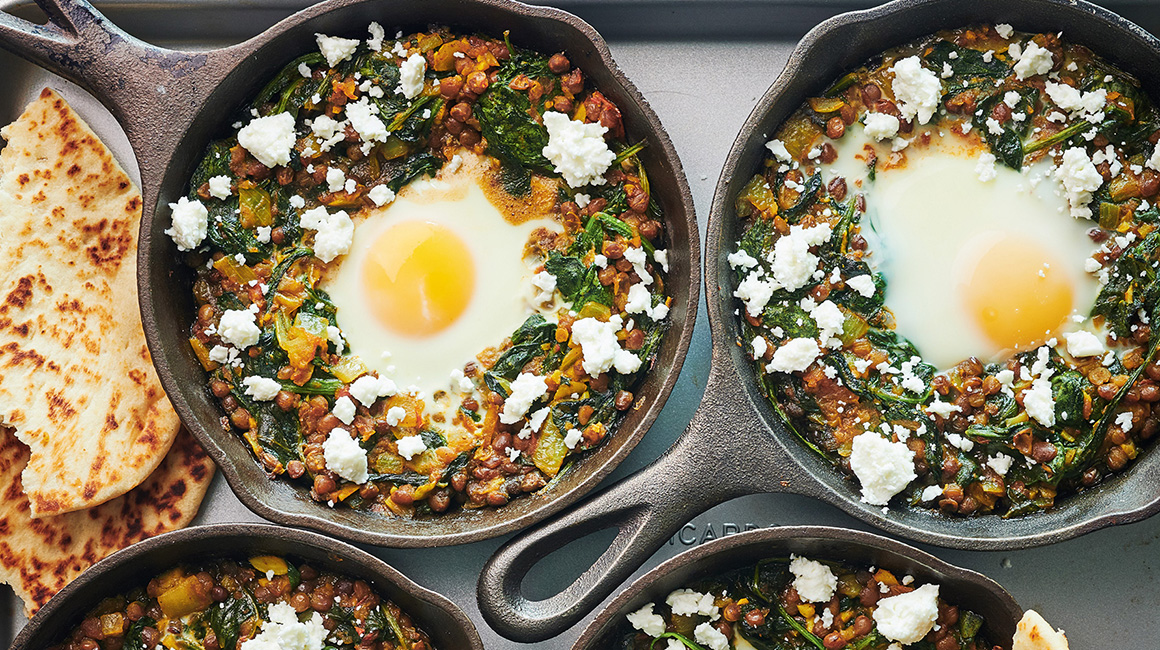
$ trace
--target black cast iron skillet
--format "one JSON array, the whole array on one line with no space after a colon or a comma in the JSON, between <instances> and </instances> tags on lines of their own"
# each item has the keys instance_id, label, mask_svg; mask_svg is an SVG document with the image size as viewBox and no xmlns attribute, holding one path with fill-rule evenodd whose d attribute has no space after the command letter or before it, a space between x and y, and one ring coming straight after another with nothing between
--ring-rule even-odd
<instances>
[{"instance_id":1,"label":"black cast iron skillet","mask_svg":"<svg viewBox=\"0 0 1160 650\"><path fill-rule=\"evenodd\" d=\"M605 41L581 19L562 11L503 0L329 0L297 13L243 44L202 53L164 50L135 39L106 20L85 0L36 0L51 20L42 26L0 12L0 45L81 85L107 105L124 128L140 165L144 206L139 248L138 282L144 329L157 372L180 418L206 448L242 502L260 516L284 524L308 527L357 542L399 547L441 546L477 541L522 528L566 507L594 487L635 447L659 413L678 376L692 335L700 283L700 246L691 195L678 157L652 109L613 61ZM624 422L609 440L540 492L514 500L503 508L459 512L428 519L389 518L344 508L333 509L311 500L307 491L282 480L270 480L239 436L222 428L220 406L206 388L206 375L187 344L188 329L195 316L191 271L182 264L171 239L161 232L170 225L166 204L185 194L187 181L209 141L224 134L238 107L249 101L280 68L301 54L316 50L315 32L365 39L370 21L378 21L388 33L416 31L436 23L469 33L511 34L512 43L544 52L566 51L572 63L583 70L588 88L598 88L621 109L627 134L648 144L641 155L654 195L664 210L671 262L665 285L673 299L670 326L656 361Z\"/></svg>"},{"instance_id":2,"label":"black cast iron skillet","mask_svg":"<svg viewBox=\"0 0 1160 650\"><path fill-rule=\"evenodd\" d=\"M793 554L812 559L824 559L885 568L898 575L914 575L917 584L938 584L944 601L980 615L985 619L984 632L989 640L1008 650L1022 610L1007 591L986 576L950 565L929 554L908 545L875 534L830 527L795 526L756 530L726 537L680 553L633 582L620 594L587 626L574 646L574 650L594 650L618 647L618 635L625 630L625 616L649 602L662 602L671 591L684 587L694 581L753 564L762 559Z\"/></svg>"},{"instance_id":3,"label":"black cast iron skillet","mask_svg":"<svg viewBox=\"0 0 1160 650\"><path fill-rule=\"evenodd\" d=\"M243 561L253 555L270 554L306 560L321 568L365 580L382 596L393 601L412 617L416 625L430 636L437 648L483 650L484 646L473 624L458 607L441 595L421 587L379 559L350 545L319 534L265 524L218 524L188 528L157 536L123 549L93 565L51 599L25 626L15 640L11 650L39 650L61 642L74 627L80 624L85 614L104 599L140 585L177 564L226 557Z\"/></svg>"},{"instance_id":4,"label":"black cast iron skillet","mask_svg":"<svg viewBox=\"0 0 1160 650\"><path fill-rule=\"evenodd\" d=\"M786 67L749 116L729 154L718 183L708 227L706 262L706 294L713 340L711 368L703 401L683 436L659 460L569 512L519 536L499 550L485 567L477 588L484 619L504 635L522 641L546 638L567 628L595 606L695 514L734 497L760 492L789 492L818 498L892 534L938 546L979 550L1017 549L1061 541L1107 526L1139 520L1160 510L1160 453L1144 454L1129 470L1084 493L1063 499L1052 510L1009 520L992 515L957 519L922 508L892 507L887 511L861 502L858 486L797 440L783 425L757 388L752 363L739 345L733 275L726 261L743 229L733 209L734 199L759 166L767 139L806 98L820 93L834 78L886 49L939 30L986 22L1009 23L1021 31L1063 31L1065 38L1082 43L1140 79L1146 89L1160 90L1160 41L1125 19L1086 2L1061 0L898 0L880 7L836 16L810 31L792 53ZM610 527L620 528L610 547L576 582L548 600L528 601L519 590L529 568L551 551L592 532ZM752 61L754 74L761 74L761 61Z\"/></svg>"}]
</instances>

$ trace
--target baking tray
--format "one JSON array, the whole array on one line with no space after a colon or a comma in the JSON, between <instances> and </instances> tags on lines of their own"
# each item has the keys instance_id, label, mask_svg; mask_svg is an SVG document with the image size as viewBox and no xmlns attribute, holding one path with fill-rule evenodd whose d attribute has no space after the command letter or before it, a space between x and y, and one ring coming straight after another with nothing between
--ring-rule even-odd
<instances>
[{"instance_id":1,"label":"baking tray","mask_svg":"<svg viewBox=\"0 0 1160 650\"><path fill-rule=\"evenodd\" d=\"M550 3L582 16L604 34L619 65L645 95L666 126L688 173L703 232L715 182L738 129L770 82L779 73L797 40L811 27L833 14L876 4L865 0L631 0L573 0ZM1011 552L949 551L924 547L945 560L987 574L1004 585L1023 606L1037 609L1068 632L1073 648L1156 649L1160 620L1155 614L1160 580L1160 516L1139 523L1106 529L1081 538L1043 548ZM111 19L132 34L157 45L193 49L222 46L246 39L309 3L286 0L135 0L97 4ZM568 649L592 616L555 639L532 645L515 644L494 634L482 620L475 605L475 581L485 561L508 537L449 548L404 550L363 547L425 586L443 593L462 607L475 622L487 648ZM788 524L830 525L873 530L829 505L794 495L752 495L723 504L691 520L633 578L692 545L751 528ZM108 144L131 176L137 171L126 139L102 105L76 87L0 50L0 83L6 92L0 103L0 123L10 122L45 84L58 89ZM683 432L703 393L709 362L709 332L702 307L687 361L668 403L646 438L606 481L609 485L640 469L661 454ZM568 547L533 569L524 585L530 598L550 596L552 586L577 577L612 537L598 533ZM195 524L260 520L240 504L220 476L215 478ZM1146 0L1109 0L1102 4L1160 34L1160 4ZM0 647L7 647L24 621L19 604L6 587L0 587ZM16 3L0 0L0 9Z\"/></svg>"}]
</instances>

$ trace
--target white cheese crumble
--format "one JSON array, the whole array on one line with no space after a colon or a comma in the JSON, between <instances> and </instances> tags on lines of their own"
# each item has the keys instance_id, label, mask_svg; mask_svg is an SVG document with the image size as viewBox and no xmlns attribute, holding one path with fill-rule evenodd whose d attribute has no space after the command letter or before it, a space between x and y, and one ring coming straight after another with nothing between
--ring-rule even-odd
<instances>
[{"instance_id":1,"label":"white cheese crumble","mask_svg":"<svg viewBox=\"0 0 1160 650\"><path fill-rule=\"evenodd\" d=\"M1013 68L1018 80L1024 80L1031 76L1046 74L1053 67L1053 56L1049 49L1041 47L1031 40L1016 56L1012 53L1017 60Z\"/></svg>"},{"instance_id":2,"label":"white cheese crumble","mask_svg":"<svg viewBox=\"0 0 1160 650\"><path fill-rule=\"evenodd\" d=\"M1046 427L1054 427L1055 421L1054 402L1052 392L1052 387L1049 377L1041 376L1033 380L1031 387L1023 393L1023 404L1028 415Z\"/></svg>"},{"instance_id":3,"label":"white cheese crumble","mask_svg":"<svg viewBox=\"0 0 1160 650\"><path fill-rule=\"evenodd\" d=\"M703 622L694 629L694 637L696 641L706 646L711 650L730 650L730 644L727 637L709 622Z\"/></svg>"},{"instance_id":4,"label":"white cheese crumble","mask_svg":"<svg viewBox=\"0 0 1160 650\"><path fill-rule=\"evenodd\" d=\"M566 433L564 440L565 446L570 450L574 449L581 440L582 438L582 433L579 429L571 428Z\"/></svg>"},{"instance_id":5,"label":"white cheese crumble","mask_svg":"<svg viewBox=\"0 0 1160 650\"><path fill-rule=\"evenodd\" d=\"M239 650L321 650L328 633L319 614L315 612L304 622L298 621L298 615L288 603L278 602L270 605L267 610L269 621L262 623L261 633L239 644Z\"/></svg>"},{"instance_id":6,"label":"white cheese crumble","mask_svg":"<svg viewBox=\"0 0 1160 650\"><path fill-rule=\"evenodd\" d=\"M208 211L199 200L190 201L187 197L180 197L177 202L168 204L171 211L171 227L163 232L170 236L177 245L179 251L187 251L195 249L204 239L207 233L208 225Z\"/></svg>"},{"instance_id":7,"label":"white cheese crumble","mask_svg":"<svg viewBox=\"0 0 1160 650\"><path fill-rule=\"evenodd\" d=\"M531 281L532 286L539 291L532 299L533 305L540 305L552 300L557 286L557 277L546 271L542 271L532 276Z\"/></svg>"},{"instance_id":8,"label":"white cheese crumble","mask_svg":"<svg viewBox=\"0 0 1160 650\"><path fill-rule=\"evenodd\" d=\"M369 190L367 195L375 205L380 207L393 201L396 195L387 185L376 185Z\"/></svg>"},{"instance_id":9,"label":"white cheese crumble","mask_svg":"<svg viewBox=\"0 0 1160 650\"><path fill-rule=\"evenodd\" d=\"M702 593L687 589L678 589L668 594L665 601L670 608L671 613L678 616L686 616L699 615L717 618L719 609L714 603L714 596L710 593Z\"/></svg>"},{"instance_id":10,"label":"white cheese crumble","mask_svg":"<svg viewBox=\"0 0 1160 650\"><path fill-rule=\"evenodd\" d=\"M765 368L767 372L787 372L802 371L809 367L817 358L820 353L820 349L816 341L811 338L796 338L787 342L776 350L770 362Z\"/></svg>"},{"instance_id":11,"label":"white cheese crumble","mask_svg":"<svg viewBox=\"0 0 1160 650\"><path fill-rule=\"evenodd\" d=\"M1010 24L1001 23L995 25L995 29L998 34L1004 39L1008 39L1013 32L1013 28Z\"/></svg>"},{"instance_id":12,"label":"white cheese crumble","mask_svg":"<svg viewBox=\"0 0 1160 650\"><path fill-rule=\"evenodd\" d=\"M981 182L988 182L994 180L997 176L997 171L995 166L996 158L991 152L982 152L979 157L975 169L976 174Z\"/></svg>"},{"instance_id":13,"label":"white cheese crumble","mask_svg":"<svg viewBox=\"0 0 1160 650\"><path fill-rule=\"evenodd\" d=\"M821 224L807 228L797 225L791 226L790 232L777 240L769 257L773 277L781 287L788 291L795 291L804 286L810 279L817 267L819 258L808 251L810 247L822 244L830 238L832 231L830 224Z\"/></svg>"},{"instance_id":14,"label":"white cheese crumble","mask_svg":"<svg viewBox=\"0 0 1160 650\"><path fill-rule=\"evenodd\" d=\"M784 163L790 163L793 159L782 141L778 139L773 139L766 143L766 147L776 159Z\"/></svg>"},{"instance_id":15,"label":"white cheese crumble","mask_svg":"<svg viewBox=\"0 0 1160 650\"><path fill-rule=\"evenodd\" d=\"M240 349L244 349L257 343L261 332L256 324L254 312L247 309L241 310L227 310L223 313L217 326L218 333L223 339Z\"/></svg>"},{"instance_id":16,"label":"white cheese crumble","mask_svg":"<svg viewBox=\"0 0 1160 650\"><path fill-rule=\"evenodd\" d=\"M388 410L385 416L385 420L389 426L396 426L405 419L407 414L404 408L397 406L391 406Z\"/></svg>"},{"instance_id":17,"label":"white cheese crumble","mask_svg":"<svg viewBox=\"0 0 1160 650\"><path fill-rule=\"evenodd\" d=\"M369 408L381 397L392 396L397 393L396 385L392 380L369 375L363 375L354 381L348 389L351 396Z\"/></svg>"},{"instance_id":18,"label":"white cheese crumble","mask_svg":"<svg viewBox=\"0 0 1160 650\"><path fill-rule=\"evenodd\" d=\"M356 51L359 44L359 40L328 36L320 33L316 33L316 41L320 51L326 59L328 66L333 68L343 61L351 57Z\"/></svg>"},{"instance_id":19,"label":"white cheese crumble","mask_svg":"<svg viewBox=\"0 0 1160 650\"><path fill-rule=\"evenodd\" d=\"M748 315L755 318L761 314L778 287L775 283L764 277L763 271L759 269L748 274L739 284L733 295L743 301Z\"/></svg>"},{"instance_id":20,"label":"white cheese crumble","mask_svg":"<svg viewBox=\"0 0 1160 650\"><path fill-rule=\"evenodd\" d=\"M329 263L338 256L348 252L353 241L354 225L345 211L339 211L332 214L328 213L324 206L319 206L310 210L303 212L300 218L300 226L304 229L316 230L313 247L314 255L325 263Z\"/></svg>"},{"instance_id":21,"label":"white cheese crumble","mask_svg":"<svg viewBox=\"0 0 1160 650\"><path fill-rule=\"evenodd\" d=\"M930 485L923 490L920 496L921 501L926 502L933 501L943 494L943 490L942 486L936 485Z\"/></svg>"},{"instance_id":22,"label":"white cheese crumble","mask_svg":"<svg viewBox=\"0 0 1160 650\"><path fill-rule=\"evenodd\" d=\"M223 175L217 175L208 179L208 187L210 195L217 199L226 200L231 194L231 181L229 176Z\"/></svg>"},{"instance_id":23,"label":"white cheese crumble","mask_svg":"<svg viewBox=\"0 0 1160 650\"><path fill-rule=\"evenodd\" d=\"M837 335L841 333L846 317L834 302L827 300L812 309L807 310L817 325L819 332L819 338L822 346L829 346L832 340L841 343L837 339Z\"/></svg>"},{"instance_id":24,"label":"white cheese crumble","mask_svg":"<svg viewBox=\"0 0 1160 650\"><path fill-rule=\"evenodd\" d=\"M657 637L664 633L666 627L664 618L657 614L653 613L654 603L648 603L636 611L626 615L626 618L634 628L652 637Z\"/></svg>"},{"instance_id":25,"label":"white cheese crumble","mask_svg":"<svg viewBox=\"0 0 1160 650\"><path fill-rule=\"evenodd\" d=\"M629 247L623 252L623 257L633 265L633 269L641 280L641 283L647 286L653 283L653 279L651 274L647 268L647 253L640 247Z\"/></svg>"},{"instance_id":26,"label":"white cheese crumble","mask_svg":"<svg viewBox=\"0 0 1160 650\"><path fill-rule=\"evenodd\" d=\"M913 591L879 600L877 608L873 614L879 632L888 639L906 644L916 643L924 638L934 627L938 614L938 598L939 586L929 584L924 585Z\"/></svg>"},{"instance_id":27,"label":"white cheese crumble","mask_svg":"<svg viewBox=\"0 0 1160 650\"><path fill-rule=\"evenodd\" d=\"M606 323L593 318L580 319L572 324L572 340L581 348L583 360L582 367L587 374L594 377L614 367L620 374L629 374L637 371L642 363L638 356L620 347L616 334L624 324L619 316L614 316Z\"/></svg>"},{"instance_id":28,"label":"white cheese crumble","mask_svg":"<svg viewBox=\"0 0 1160 650\"><path fill-rule=\"evenodd\" d=\"M1144 165L1154 170L1160 171L1160 143L1154 149L1149 158Z\"/></svg>"},{"instance_id":29,"label":"white cheese crumble","mask_svg":"<svg viewBox=\"0 0 1160 650\"><path fill-rule=\"evenodd\" d=\"M916 476L914 468L914 453L903 442L892 442L872 430L854 437L849 462L851 469L861 483L862 501L872 505L886 506L891 498L903 490Z\"/></svg>"},{"instance_id":30,"label":"white cheese crumble","mask_svg":"<svg viewBox=\"0 0 1160 650\"><path fill-rule=\"evenodd\" d=\"M866 136L878 141L890 139L896 136L900 127L900 122L898 118L886 113L870 112L865 115L864 122L864 132Z\"/></svg>"},{"instance_id":31,"label":"white cheese crumble","mask_svg":"<svg viewBox=\"0 0 1160 650\"><path fill-rule=\"evenodd\" d=\"M756 360L764 357L768 349L768 344L765 338L761 336L755 336L752 341L751 344L753 351L752 358Z\"/></svg>"},{"instance_id":32,"label":"white cheese crumble","mask_svg":"<svg viewBox=\"0 0 1160 650\"><path fill-rule=\"evenodd\" d=\"M985 464L1001 476L1005 476L1012 465L1014 458L1005 454L999 453L993 456L990 456Z\"/></svg>"},{"instance_id":33,"label":"white cheese crumble","mask_svg":"<svg viewBox=\"0 0 1160 650\"><path fill-rule=\"evenodd\" d=\"M426 70L426 58L422 55L417 53L409 56L400 66L400 80L398 90L408 99L413 99L421 93L424 85L424 77Z\"/></svg>"},{"instance_id":34,"label":"white cheese crumble","mask_svg":"<svg viewBox=\"0 0 1160 650\"><path fill-rule=\"evenodd\" d=\"M399 455L408 461L412 460L414 456L421 454L428 449L420 436L416 435L401 437L397 442L397 448Z\"/></svg>"},{"instance_id":35,"label":"white cheese crumble","mask_svg":"<svg viewBox=\"0 0 1160 650\"><path fill-rule=\"evenodd\" d=\"M1102 113L1107 101L1107 91L1103 89L1087 92L1082 92L1078 89L1070 85L1046 81L1045 86L1045 91L1053 102L1060 108L1069 112L1074 116L1093 116ZM1047 117L1052 120L1052 115Z\"/></svg>"},{"instance_id":36,"label":"white cheese crumble","mask_svg":"<svg viewBox=\"0 0 1160 650\"><path fill-rule=\"evenodd\" d=\"M1103 184L1103 179L1089 157L1085 148L1075 147L1064 151L1061 163L1055 170L1055 174L1065 190L1069 202L1071 216L1078 218L1091 218L1092 212L1088 205L1094 192Z\"/></svg>"},{"instance_id":37,"label":"white cheese crumble","mask_svg":"<svg viewBox=\"0 0 1160 650\"><path fill-rule=\"evenodd\" d=\"M546 394L548 390L545 378L529 373L522 373L510 384L511 394L505 399L503 411L500 415L500 422L504 424L512 424L521 420L534 402Z\"/></svg>"},{"instance_id":38,"label":"white cheese crumble","mask_svg":"<svg viewBox=\"0 0 1160 650\"><path fill-rule=\"evenodd\" d=\"M343 191L347 178L342 169L337 167L332 167L327 170L325 178L330 192L338 192Z\"/></svg>"},{"instance_id":39,"label":"white cheese crumble","mask_svg":"<svg viewBox=\"0 0 1160 650\"><path fill-rule=\"evenodd\" d=\"M936 394L933 402L925 407L924 409L928 414L937 415L945 419L954 413L961 411L960 407L952 403L942 402Z\"/></svg>"},{"instance_id":40,"label":"white cheese crumble","mask_svg":"<svg viewBox=\"0 0 1160 650\"><path fill-rule=\"evenodd\" d=\"M369 477L366 453L354 438L351 433L337 427L331 430L323 444L324 458L327 468L344 478L358 484L365 483Z\"/></svg>"},{"instance_id":41,"label":"white cheese crumble","mask_svg":"<svg viewBox=\"0 0 1160 650\"><path fill-rule=\"evenodd\" d=\"M268 401L273 399L281 389L281 385L278 381L268 378L255 375L244 377L242 383L245 387L245 394L259 401Z\"/></svg>"},{"instance_id":42,"label":"white cheese crumble","mask_svg":"<svg viewBox=\"0 0 1160 650\"><path fill-rule=\"evenodd\" d=\"M917 117L919 124L927 124L937 109L942 93L941 82L936 74L922 66L919 57L913 56L897 61L891 69L895 76L892 85L894 96L899 103L898 108L906 119L913 119Z\"/></svg>"},{"instance_id":43,"label":"white cheese crumble","mask_svg":"<svg viewBox=\"0 0 1160 650\"><path fill-rule=\"evenodd\" d=\"M289 113L284 112L273 115L255 118L238 132L238 143L265 166L272 168L290 164L290 152L296 143L295 124L294 117Z\"/></svg>"},{"instance_id":44,"label":"white cheese crumble","mask_svg":"<svg viewBox=\"0 0 1160 650\"><path fill-rule=\"evenodd\" d=\"M1125 432L1130 432L1133 425L1133 416L1131 411L1125 411L1118 414L1113 423Z\"/></svg>"},{"instance_id":45,"label":"white cheese crumble","mask_svg":"<svg viewBox=\"0 0 1160 650\"><path fill-rule=\"evenodd\" d=\"M873 279L870 275L859 275L845 280L845 284L857 292L864 297L869 297L873 296L876 290L876 286Z\"/></svg>"},{"instance_id":46,"label":"white cheese crumble","mask_svg":"<svg viewBox=\"0 0 1160 650\"><path fill-rule=\"evenodd\" d=\"M352 422L356 413L356 407L353 401L347 396L342 396L336 400L332 412L341 422L348 425Z\"/></svg>"},{"instance_id":47,"label":"white cheese crumble","mask_svg":"<svg viewBox=\"0 0 1160 650\"><path fill-rule=\"evenodd\" d=\"M389 133L386 126L378 116L378 107L370 103L369 98L363 97L359 101L347 104L345 108L346 116L353 128L365 142L385 142Z\"/></svg>"},{"instance_id":48,"label":"white cheese crumble","mask_svg":"<svg viewBox=\"0 0 1160 650\"><path fill-rule=\"evenodd\" d=\"M368 24L368 31L370 35L366 42L370 50L377 52L381 51L384 38L385 38L385 29L378 23L373 21Z\"/></svg>"},{"instance_id":49,"label":"white cheese crumble","mask_svg":"<svg viewBox=\"0 0 1160 650\"><path fill-rule=\"evenodd\" d=\"M1063 335L1067 343L1067 350L1070 355L1074 357L1082 357L1101 355L1105 350L1103 343L1099 338L1090 332L1081 330Z\"/></svg>"},{"instance_id":50,"label":"white cheese crumble","mask_svg":"<svg viewBox=\"0 0 1160 650\"><path fill-rule=\"evenodd\" d=\"M289 205L296 209L302 209L305 205L305 200L302 196L296 195L292 195L289 200Z\"/></svg>"},{"instance_id":51,"label":"white cheese crumble","mask_svg":"<svg viewBox=\"0 0 1160 650\"><path fill-rule=\"evenodd\" d=\"M570 119L566 114L549 110L543 114L543 122L549 134L549 142L542 150L542 154L553 163L555 171L561 174L570 187L577 188L589 185L601 185L605 183L603 176L615 158L615 154L609 149L603 137L607 129L598 123L585 123Z\"/></svg>"},{"instance_id":52,"label":"white cheese crumble","mask_svg":"<svg viewBox=\"0 0 1160 650\"><path fill-rule=\"evenodd\" d=\"M794 575L793 586L803 601L810 603L830 602L837 587L837 578L828 566L819 562L801 557L791 555L789 569Z\"/></svg>"},{"instance_id":53,"label":"white cheese crumble","mask_svg":"<svg viewBox=\"0 0 1160 650\"><path fill-rule=\"evenodd\" d=\"M625 312L632 314L644 314L654 321L662 320L668 314L668 307L662 302L655 307L652 306L652 295L643 283L633 284L629 289L625 306Z\"/></svg>"},{"instance_id":54,"label":"white cheese crumble","mask_svg":"<svg viewBox=\"0 0 1160 650\"><path fill-rule=\"evenodd\" d=\"M669 271L668 249L655 249L653 253L653 258L661 267L663 272L668 273Z\"/></svg>"},{"instance_id":55,"label":"white cheese crumble","mask_svg":"<svg viewBox=\"0 0 1160 650\"><path fill-rule=\"evenodd\" d=\"M732 269L742 268L749 269L758 265L758 260L753 257L743 250L738 250L727 255L727 261Z\"/></svg>"}]
</instances>

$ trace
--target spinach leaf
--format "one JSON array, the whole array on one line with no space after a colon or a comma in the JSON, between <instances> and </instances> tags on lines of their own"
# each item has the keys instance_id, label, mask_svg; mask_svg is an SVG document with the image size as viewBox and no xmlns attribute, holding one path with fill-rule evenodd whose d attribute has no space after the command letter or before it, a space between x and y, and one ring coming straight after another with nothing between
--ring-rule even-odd
<instances>
[{"instance_id":1,"label":"spinach leaf","mask_svg":"<svg viewBox=\"0 0 1160 650\"><path fill-rule=\"evenodd\" d=\"M545 262L545 269L557 277L557 286L563 296L578 309L588 302L595 302L612 307L611 292L599 282L598 271L595 267L587 267L575 256L564 256L553 250Z\"/></svg>"},{"instance_id":2,"label":"spinach leaf","mask_svg":"<svg viewBox=\"0 0 1160 650\"><path fill-rule=\"evenodd\" d=\"M525 321L511 336L513 346L503 353L486 375L493 375L510 381L515 379L525 365L544 352L544 346L554 341L555 325L546 321L541 314L534 314Z\"/></svg>"},{"instance_id":3,"label":"spinach leaf","mask_svg":"<svg viewBox=\"0 0 1160 650\"><path fill-rule=\"evenodd\" d=\"M985 61L983 52L968 48L962 48L947 40L941 40L932 46L929 52L923 57L928 67L940 73L945 65L949 65L954 74L954 78L961 79L968 79L981 77L1002 79L1010 75L1010 68L1004 62L992 57L990 61Z\"/></svg>"},{"instance_id":4,"label":"spinach leaf","mask_svg":"<svg viewBox=\"0 0 1160 650\"><path fill-rule=\"evenodd\" d=\"M441 432L431 429L424 429L420 431L420 437L428 449L437 449L447 445L447 440Z\"/></svg>"},{"instance_id":5,"label":"spinach leaf","mask_svg":"<svg viewBox=\"0 0 1160 650\"><path fill-rule=\"evenodd\" d=\"M1031 123L1030 119L1019 121L1010 119L1001 126L1000 133L993 133L989 127L983 126L980 130L988 144L993 155L1003 164L1017 171L1021 170L1025 152L1023 138ZM1015 92L1020 96L1015 106L1011 108L1012 112L1030 116L1039 99L1039 91L1033 88L1025 88ZM983 116L989 116L993 108L1000 102L1005 101L1005 93L997 92L979 104Z\"/></svg>"},{"instance_id":6,"label":"spinach leaf","mask_svg":"<svg viewBox=\"0 0 1160 650\"><path fill-rule=\"evenodd\" d=\"M396 193L413 180L425 175L433 175L443 164L443 160L427 151L422 151L404 159L388 161L384 165L384 176L387 180L385 184Z\"/></svg>"},{"instance_id":7,"label":"spinach leaf","mask_svg":"<svg viewBox=\"0 0 1160 650\"><path fill-rule=\"evenodd\" d=\"M822 185L820 172L805 180L805 189L800 191L799 200L792 206L783 209L778 213L787 223L796 224L805 212L815 201ZM785 175L780 175L777 181L777 191L783 186L785 181Z\"/></svg>"},{"instance_id":8,"label":"spinach leaf","mask_svg":"<svg viewBox=\"0 0 1160 650\"><path fill-rule=\"evenodd\" d=\"M224 175L232 178L233 175L229 168L231 143L235 141L227 140L218 140L211 143L207 148L206 153L191 177L189 187L193 190L189 198L196 198L196 189L208 182L209 178L220 175Z\"/></svg>"},{"instance_id":9,"label":"spinach leaf","mask_svg":"<svg viewBox=\"0 0 1160 650\"><path fill-rule=\"evenodd\" d=\"M516 344L534 343L542 344L551 342L555 335L556 325L547 321L541 314L533 314L510 336L512 342Z\"/></svg>"},{"instance_id":10,"label":"spinach leaf","mask_svg":"<svg viewBox=\"0 0 1160 650\"><path fill-rule=\"evenodd\" d=\"M208 624L213 629L222 650L234 650L236 646L240 628L244 623L257 615L257 610L247 594L244 598L236 599L230 598L219 606L210 608L208 614Z\"/></svg>"},{"instance_id":11,"label":"spinach leaf","mask_svg":"<svg viewBox=\"0 0 1160 650\"><path fill-rule=\"evenodd\" d=\"M491 152L503 161L516 164L525 169L552 171L552 165L543 155L542 150L548 143L547 129L532 116L532 106L527 96L503 83L493 83L476 102L474 113L480 124L482 134L487 140Z\"/></svg>"},{"instance_id":12,"label":"spinach leaf","mask_svg":"<svg viewBox=\"0 0 1160 650\"><path fill-rule=\"evenodd\" d=\"M264 115L270 115L288 111L295 117L314 89L313 84L309 84L298 72L299 65L304 63L311 67L324 63L323 55L319 52L311 52L296 59L284 67L259 93L253 104Z\"/></svg>"},{"instance_id":13,"label":"spinach leaf","mask_svg":"<svg viewBox=\"0 0 1160 650\"><path fill-rule=\"evenodd\" d=\"M123 650L154 650L151 648L146 648L142 636L142 632L145 627L152 626L156 624L155 620L144 615L143 617L131 623L124 636ZM224 645L222 650L229 650Z\"/></svg>"},{"instance_id":14,"label":"spinach leaf","mask_svg":"<svg viewBox=\"0 0 1160 650\"><path fill-rule=\"evenodd\" d=\"M478 448L474 447L459 454L446 466L441 475L438 483L446 483L453 476L460 471L467 467L469 462Z\"/></svg>"},{"instance_id":15,"label":"spinach leaf","mask_svg":"<svg viewBox=\"0 0 1160 650\"><path fill-rule=\"evenodd\" d=\"M815 338L818 334L816 323L810 315L797 302L771 302L764 310L762 316L763 325L772 330L779 327L783 330L785 338Z\"/></svg>"},{"instance_id":16,"label":"spinach leaf","mask_svg":"<svg viewBox=\"0 0 1160 650\"><path fill-rule=\"evenodd\" d=\"M226 254L232 256L242 254L248 264L256 263L265 258L270 245L259 242L254 231L246 228L241 224L237 196L232 196L224 201L211 201L206 207L209 214L207 233L207 240Z\"/></svg>"},{"instance_id":17,"label":"spinach leaf","mask_svg":"<svg viewBox=\"0 0 1160 650\"><path fill-rule=\"evenodd\" d=\"M1109 327L1118 337L1125 338L1132 336L1132 321L1140 310L1153 309L1155 305L1160 304L1160 284L1154 264L1160 260L1160 230L1151 233L1135 246L1122 253L1108 274L1108 281L1098 294L1091 314L1104 317Z\"/></svg>"},{"instance_id":18,"label":"spinach leaf","mask_svg":"<svg viewBox=\"0 0 1160 650\"><path fill-rule=\"evenodd\" d=\"M368 478L368 482L389 482L397 485L404 484L409 484L417 487L425 485L430 482L429 476L415 472L405 472L396 474L370 473Z\"/></svg>"},{"instance_id":19,"label":"spinach leaf","mask_svg":"<svg viewBox=\"0 0 1160 650\"><path fill-rule=\"evenodd\" d=\"M1083 416L1085 397L1089 395L1088 390L1093 386L1080 372L1070 370L1056 375L1051 378L1052 390L1057 425L1072 427L1088 427L1087 421Z\"/></svg>"}]
</instances>

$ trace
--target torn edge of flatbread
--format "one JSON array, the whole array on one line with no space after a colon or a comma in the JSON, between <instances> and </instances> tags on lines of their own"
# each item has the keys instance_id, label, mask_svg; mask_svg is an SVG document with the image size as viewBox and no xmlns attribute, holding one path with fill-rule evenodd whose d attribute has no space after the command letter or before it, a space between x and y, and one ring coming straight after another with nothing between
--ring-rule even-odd
<instances>
[{"instance_id":1,"label":"torn edge of flatbread","mask_svg":"<svg viewBox=\"0 0 1160 650\"><path fill-rule=\"evenodd\" d=\"M92 507L123 494L146 479L161 462L177 434L180 423L154 372L140 320L136 278L137 240L142 211L141 194L98 137L60 96L47 87L16 121L0 130L8 145L0 153L0 258L6 261L0 276L0 422L13 427L32 453L22 479L33 517L44 517Z\"/></svg>"},{"instance_id":2,"label":"torn edge of flatbread","mask_svg":"<svg viewBox=\"0 0 1160 650\"><path fill-rule=\"evenodd\" d=\"M1068 642L1062 630L1056 630L1038 613L1033 610L1027 610L1018 624L1013 640L1012 650L1069 650Z\"/></svg>"}]
</instances>

